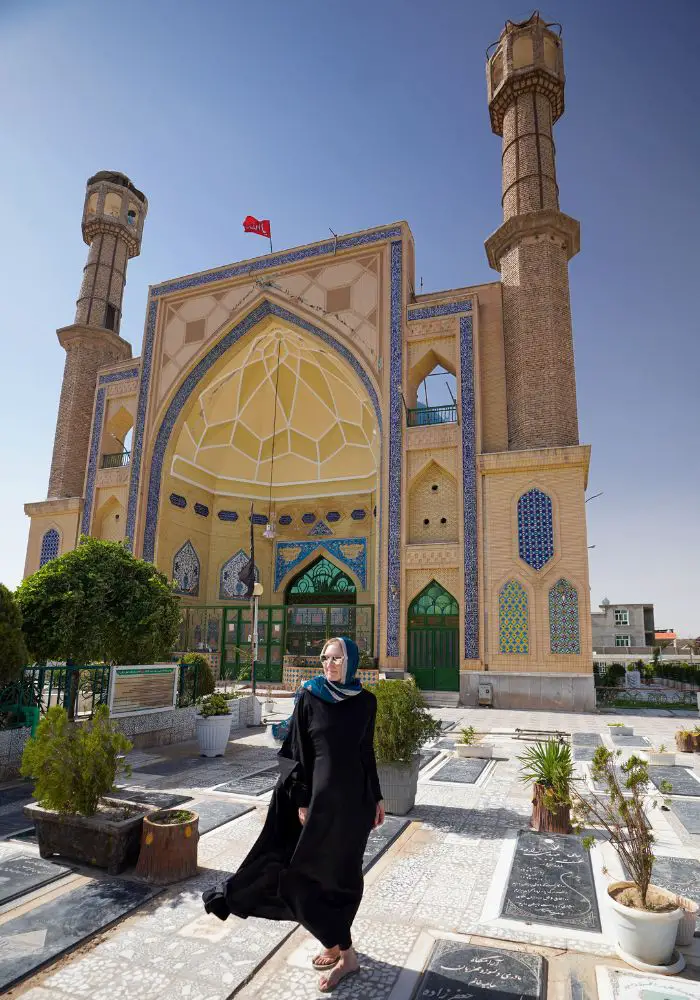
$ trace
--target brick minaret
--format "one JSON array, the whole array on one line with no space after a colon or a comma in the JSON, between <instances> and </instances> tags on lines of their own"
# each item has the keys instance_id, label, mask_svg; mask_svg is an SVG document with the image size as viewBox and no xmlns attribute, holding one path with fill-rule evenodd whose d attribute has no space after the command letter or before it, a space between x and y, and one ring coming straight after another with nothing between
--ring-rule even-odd
<instances>
[{"instance_id":1,"label":"brick minaret","mask_svg":"<svg viewBox=\"0 0 700 1000\"><path fill-rule=\"evenodd\" d=\"M526 23L507 23L487 62L487 83L492 130L503 138L502 157L503 225L485 242L490 265L501 273L508 418L509 450L518 450L579 444L568 274L568 260L579 251L579 223L559 210L552 126L564 111L564 71L561 38L535 13Z\"/></svg>"},{"instance_id":2,"label":"brick minaret","mask_svg":"<svg viewBox=\"0 0 700 1000\"><path fill-rule=\"evenodd\" d=\"M97 374L99 367L131 358L131 346L119 337L123 293L128 259L140 253L143 224L148 206L146 197L121 173L103 171L88 179L82 225L83 238L90 248L73 325L57 331L59 341L66 351L66 356L48 491L48 498L82 496Z\"/></svg>"}]
</instances>

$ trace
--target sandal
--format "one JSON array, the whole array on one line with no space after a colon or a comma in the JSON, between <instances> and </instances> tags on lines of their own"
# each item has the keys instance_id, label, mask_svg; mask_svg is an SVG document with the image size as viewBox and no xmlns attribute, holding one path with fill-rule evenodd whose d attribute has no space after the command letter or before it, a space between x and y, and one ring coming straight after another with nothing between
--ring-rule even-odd
<instances>
[{"instance_id":1,"label":"sandal","mask_svg":"<svg viewBox=\"0 0 700 1000\"><path fill-rule=\"evenodd\" d=\"M312 967L316 970L322 972L328 971L334 968L340 960L340 953L333 959L327 957L321 954L312 959Z\"/></svg>"},{"instance_id":2,"label":"sandal","mask_svg":"<svg viewBox=\"0 0 700 1000\"><path fill-rule=\"evenodd\" d=\"M348 978L359 973L361 971L359 965L358 967L343 973L338 980L331 985L330 984L324 987L319 984L319 991L324 994L333 992L338 986Z\"/></svg>"}]
</instances>

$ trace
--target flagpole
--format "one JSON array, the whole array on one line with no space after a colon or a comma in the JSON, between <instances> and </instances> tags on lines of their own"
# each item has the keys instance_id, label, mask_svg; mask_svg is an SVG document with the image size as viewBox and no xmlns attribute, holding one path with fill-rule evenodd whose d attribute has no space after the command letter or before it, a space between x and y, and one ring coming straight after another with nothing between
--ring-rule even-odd
<instances>
[{"instance_id":1,"label":"flagpole","mask_svg":"<svg viewBox=\"0 0 700 1000\"><path fill-rule=\"evenodd\" d=\"M274 252L273 251L271 236L269 237L270 247L270 253Z\"/></svg>"}]
</instances>

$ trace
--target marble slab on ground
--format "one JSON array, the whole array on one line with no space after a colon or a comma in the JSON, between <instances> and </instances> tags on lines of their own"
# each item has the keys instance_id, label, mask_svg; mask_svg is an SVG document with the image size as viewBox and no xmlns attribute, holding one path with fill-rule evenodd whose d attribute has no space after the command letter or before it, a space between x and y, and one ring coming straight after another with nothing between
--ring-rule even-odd
<instances>
[{"instance_id":1,"label":"marble slab on ground","mask_svg":"<svg viewBox=\"0 0 700 1000\"><path fill-rule=\"evenodd\" d=\"M422 769L434 760L440 753L440 751L436 749L422 750L420 756L420 769Z\"/></svg>"},{"instance_id":2,"label":"marble slab on ground","mask_svg":"<svg viewBox=\"0 0 700 1000\"><path fill-rule=\"evenodd\" d=\"M484 771L492 759L478 758L450 759L437 770L430 775L429 781L454 783L459 784L474 784Z\"/></svg>"},{"instance_id":3,"label":"marble slab on ground","mask_svg":"<svg viewBox=\"0 0 700 1000\"><path fill-rule=\"evenodd\" d=\"M259 773L240 777L214 787L214 791L242 795L257 796L269 791L275 786L279 777L279 768L273 767Z\"/></svg>"},{"instance_id":4,"label":"marble slab on ground","mask_svg":"<svg viewBox=\"0 0 700 1000\"><path fill-rule=\"evenodd\" d=\"M163 760L150 764L144 769L149 775L170 776L190 771L197 768L204 767L213 759L193 755L185 757L180 756Z\"/></svg>"},{"instance_id":5,"label":"marble slab on ground","mask_svg":"<svg viewBox=\"0 0 700 1000\"><path fill-rule=\"evenodd\" d=\"M168 809L191 801L192 797L187 795L145 789L138 787L118 786L115 790L109 793L109 797L144 804L152 805L162 809Z\"/></svg>"},{"instance_id":6,"label":"marble slab on ground","mask_svg":"<svg viewBox=\"0 0 700 1000\"><path fill-rule=\"evenodd\" d=\"M453 730L457 724L454 722L449 722L443 721L441 724L441 732L447 732Z\"/></svg>"},{"instance_id":7,"label":"marble slab on ground","mask_svg":"<svg viewBox=\"0 0 700 1000\"><path fill-rule=\"evenodd\" d=\"M672 790L666 794L677 796L700 797L700 781L691 771L681 766L661 766L655 765L648 768L650 778L653 784L660 789L662 782L667 782L672 786Z\"/></svg>"},{"instance_id":8,"label":"marble slab on ground","mask_svg":"<svg viewBox=\"0 0 700 1000\"><path fill-rule=\"evenodd\" d=\"M253 810L255 806L251 804L247 804L224 800L210 799L201 799L190 806L199 815L199 831L200 835L204 834Z\"/></svg>"},{"instance_id":9,"label":"marble slab on ground","mask_svg":"<svg viewBox=\"0 0 700 1000\"><path fill-rule=\"evenodd\" d=\"M597 747L578 746L573 746L573 761L592 762Z\"/></svg>"},{"instance_id":10,"label":"marble slab on ground","mask_svg":"<svg viewBox=\"0 0 700 1000\"><path fill-rule=\"evenodd\" d=\"M452 738L443 738L438 740L434 745L433 743L433 749L444 750L454 749L456 739Z\"/></svg>"},{"instance_id":11,"label":"marble slab on ground","mask_svg":"<svg viewBox=\"0 0 700 1000\"><path fill-rule=\"evenodd\" d=\"M33 786L28 783L24 783L6 788L0 789L0 809L6 806L17 803L31 801Z\"/></svg>"},{"instance_id":12,"label":"marble slab on ground","mask_svg":"<svg viewBox=\"0 0 700 1000\"><path fill-rule=\"evenodd\" d=\"M414 994L415 1000L466 1000L539 1000L545 993L545 960L540 956L532 953L472 945L443 939L436 942L425 970Z\"/></svg>"},{"instance_id":13,"label":"marble slab on ground","mask_svg":"<svg viewBox=\"0 0 700 1000\"><path fill-rule=\"evenodd\" d=\"M0 839L11 836L23 830L33 827L32 822L24 815L22 805L19 805L15 808L11 808L0 814ZM29 797L24 804L33 801Z\"/></svg>"},{"instance_id":14,"label":"marble slab on ground","mask_svg":"<svg viewBox=\"0 0 700 1000\"><path fill-rule=\"evenodd\" d=\"M679 976L672 977L634 972L625 968L616 968L608 966L596 966L596 975L599 1000L700 1000L700 983L687 980Z\"/></svg>"},{"instance_id":15,"label":"marble slab on ground","mask_svg":"<svg viewBox=\"0 0 700 1000\"><path fill-rule=\"evenodd\" d=\"M83 885L0 925L0 992L93 935L151 898L158 891L149 886L117 879L105 878Z\"/></svg>"},{"instance_id":16,"label":"marble slab on ground","mask_svg":"<svg viewBox=\"0 0 700 1000\"><path fill-rule=\"evenodd\" d=\"M530 831L520 831L501 911L503 918L596 932L601 929L594 879L589 852L585 850L580 838L572 835L541 834Z\"/></svg>"},{"instance_id":17,"label":"marble slab on ground","mask_svg":"<svg viewBox=\"0 0 700 1000\"><path fill-rule=\"evenodd\" d=\"M610 736L612 741L616 747L645 748L652 746L650 742L646 737L639 735L624 735L616 734L611 732Z\"/></svg>"},{"instance_id":18,"label":"marble slab on ground","mask_svg":"<svg viewBox=\"0 0 700 1000\"><path fill-rule=\"evenodd\" d=\"M689 800L685 801L674 800L670 804L671 810L678 819L689 834L694 835L700 835L700 801Z\"/></svg>"},{"instance_id":19,"label":"marble slab on ground","mask_svg":"<svg viewBox=\"0 0 700 1000\"><path fill-rule=\"evenodd\" d=\"M653 864L652 883L692 900L700 905L700 863L697 859L685 858L656 856Z\"/></svg>"},{"instance_id":20,"label":"marble slab on ground","mask_svg":"<svg viewBox=\"0 0 700 1000\"><path fill-rule=\"evenodd\" d=\"M0 860L0 906L71 873L71 869L37 857L33 855L17 855L8 859Z\"/></svg>"},{"instance_id":21,"label":"marble slab on ground","mask_svg":"<svg viewBox=\"0 0 700 1000\"><path fill-rule=\"evenodd\" d=\"M409 824L410 820L401 817L387 816L383 825L371 832L363 858L363 872L366 873L383 855L397 838Z\"/></svg>"},{"instance_id":22,"label":"marble slab on ground","mask_svg":"<svg viewBox=\"0 0 700 1000\"><path fill-rule=\"evenodd\" d=\"M575 747L592 747L594 748L602 744L602 739L599 733L593 732L577 732L572 734L572 745Z\"/></svg>"}]
</instances>

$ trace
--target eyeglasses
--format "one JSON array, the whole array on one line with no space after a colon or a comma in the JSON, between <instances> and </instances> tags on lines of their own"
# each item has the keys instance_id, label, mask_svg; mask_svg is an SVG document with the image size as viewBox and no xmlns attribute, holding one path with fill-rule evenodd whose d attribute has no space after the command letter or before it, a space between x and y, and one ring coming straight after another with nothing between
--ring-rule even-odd
<instances>
[{"instance_id":1,"label":"eyeglasses","mask_svg":"<svg viewBox=\"0 0 700 1000\"><path fill-rule=\"evenodd\" d=\"M342 655L328 655L322 654L320 657L321 662L326 662L332 660L336 662L342 662L344 658Z\"/></svg>"}]
</instances>

